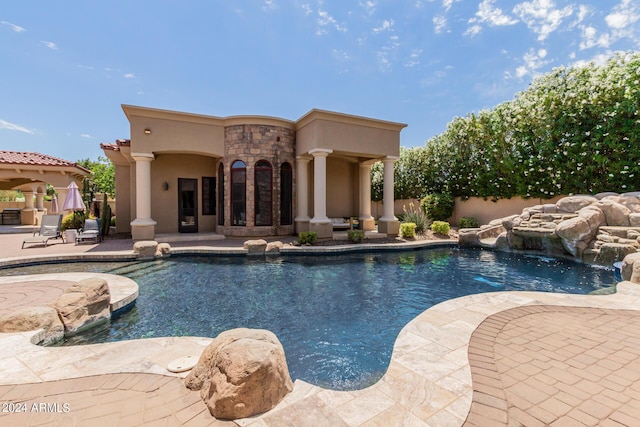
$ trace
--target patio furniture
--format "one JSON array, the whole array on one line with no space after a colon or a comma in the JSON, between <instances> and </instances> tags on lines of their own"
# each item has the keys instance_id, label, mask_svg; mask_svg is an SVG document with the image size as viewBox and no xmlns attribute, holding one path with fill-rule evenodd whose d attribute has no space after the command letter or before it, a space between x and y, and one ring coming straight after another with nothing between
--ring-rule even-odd
<instances>
[{"instance_id":1,"label":"patio furniture","mask_svg":"<svg viewBox=\"0 0 640 427\"><path fill-rule=\"evenodd\" d=\"M338 230L347 230L351 228L350 220L346 220L345 218L330 218L333 229Z\"/></svg>"},{"instance_id":2,"label":"patio furniture","mask_svg":"<svg viewBox=\"0 0 640 427\"><path fill-rule=\"evenodd\" d=\"M78 244L86 242L99 243L101 239L99 219L86 219L83 228L79 230L79 233L76 238L75 242Z\"/></svg>"},{"instance_id":3,"label":"patio furniture","mask_svg":"<svg viewBox=\"0 0 640 427\"><path fill-rule=\"evenodd\" d=\"M22 244L22 249L26 243L33 243L42 244L46 247L49 240L53 239L62 238L61 229L62 219L62 215L43 215L42 218L40 229L34 232L32 237L25 239Z\"/></svg>"}]
</instances>

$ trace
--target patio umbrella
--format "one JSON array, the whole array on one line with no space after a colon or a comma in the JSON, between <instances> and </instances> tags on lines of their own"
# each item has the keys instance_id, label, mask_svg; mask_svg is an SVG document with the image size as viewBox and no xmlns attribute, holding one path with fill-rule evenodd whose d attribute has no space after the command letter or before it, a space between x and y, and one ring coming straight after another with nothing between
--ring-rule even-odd
<instances>
[{"instance_id":1,"label":"patio umbrella","mask_svg":"<svg viewBox=\"0 0 640 427\"><path fill-rule=\"evenodd\" d=\"M71 182L67 188L68 192L63 205L62 209L66 211L70 210L74 212L74 227L75 225L75 216L77 211L85 211L86 209L85 205L83 201L78 187L75 182Z\"/></svg>"},{"instance_id":2,"label":"patio umbrella","mask_svg":"<svg viewBox=\"0 0 640 427\"><path fill-rule=\"evenodd\" d=\"M50 211L49 213L53 214L57 214L59 209L58 205L58 201L56 193L52 195Z\"/></svg>"}]
</instances>

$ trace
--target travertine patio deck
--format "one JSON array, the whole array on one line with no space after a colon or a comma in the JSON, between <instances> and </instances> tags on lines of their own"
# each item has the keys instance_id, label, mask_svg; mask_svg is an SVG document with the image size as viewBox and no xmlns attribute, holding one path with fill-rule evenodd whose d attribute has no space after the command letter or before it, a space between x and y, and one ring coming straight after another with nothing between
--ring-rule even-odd
<instances>
[{"instance_id":1,"label":"travertine patio deck","mask_svg":"<svg viewBox=\"0 0 640 427\"><path fill-rule=\"evenodd\" d=\"M389 370L378 383L364 390L349 392L325 390L297 380L294 389L273 411L254 418L235 421L240 426L460 426L466 422L470 425L550 425L628 424L640 407L640 368L632 358L639 354L640 335L635 308L640 306L640 286L624 281L615 295L591 296L521 292L501 292L468 296L439 304L424 312L405 327L397 338ZM27 425L57 424L100 425L235 425L212 419L196 394L185 389L179 378L165 370L168 361L187 354L197 354L210 342L210 338L164 338L65 348L45 348L30 344L31 333L0 335L0 401L7 403L27 402L27 413L0 413L0 423ZM53 413L34 412L32 403L49 405ZM614 358L603 349L616 350ZM597 395L597 405L589 402Z\"/></svg>"}]
</instances>

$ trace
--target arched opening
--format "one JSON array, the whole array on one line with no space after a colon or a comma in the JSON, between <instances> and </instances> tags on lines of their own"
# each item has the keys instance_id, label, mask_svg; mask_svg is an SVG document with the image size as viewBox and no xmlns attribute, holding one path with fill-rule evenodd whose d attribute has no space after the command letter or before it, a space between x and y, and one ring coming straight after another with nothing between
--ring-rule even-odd
<instances>
[{"instance_id":1,"label":"arched opening","mask_svg":"<svg viewBox=\"0 0 640 427\"><path fill-rule=\"evenodd\" d=\"M256 163L255 168L255 226L268 226L272 225L272 165L267 161L261 160Z\"/></svg>"},{"instance_id":2,"label":"arched opening","mask_svg":"<svg viewBox=\"0 0 640 427\"><path fill-rule=\"evenodd\" d=\"M292 166L287 162L283 162L280 168L280 225L291 225L293 222L293 187Z\"/></svg>"},{"instance_id":3,"label":"arched opening","mask_svg":"<svg viewBox=\"0 0 640 427\"><path fill-rule=\"evenodd\" d=\"M246 165L243 161L237 160L231 166L231 204L232 226L246 226Z\"/></svg>"}]
</instances>

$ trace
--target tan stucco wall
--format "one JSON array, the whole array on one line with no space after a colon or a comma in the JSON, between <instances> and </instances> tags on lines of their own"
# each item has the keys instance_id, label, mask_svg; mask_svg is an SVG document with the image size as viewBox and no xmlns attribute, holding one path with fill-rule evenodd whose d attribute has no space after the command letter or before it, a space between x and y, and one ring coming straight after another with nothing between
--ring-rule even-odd
<instances>
[{"instance_id":1,"label":"tan stucco wall","mask_svg":"<svg viewBox=\"0 0 640 427\"><path fill-rule=\"evenodd\" d=\"M202 216L202 202L201 185L203 176L215 177L217 169L217 160L211 157L183 154L158 154L151 164L151 206L152 218L157 222L156 233L178 233L178 178L187 178L198 179L198 232L211 232L215 231L216 216L210 215ZM168 190L164 190L162 186L165 181L169 184Z\"/></svg>"},{"instance_id":2,"label":"tan stucco wall","mask_svg":"<svg viewBox=\"0 0 640 427\"><path fill-rule=\"evenodd\" d=\"M338 152L360 155L370 158L389 156L399 156L399 132L395 131L359 125L332 122L327 120L316 120L299 129L297 135L297 155L304 154L315 148L331 149Z\"/></svg>"},{"instance_id":3,"label":"tan stucco wall","mask_svg":"<svg viewBox=\"0 0 640 427\"><path fill-rule=\"evenodd\" d=\"M524 208L544 204L554 204L560 199L566 196L558 196L551 199L541 199L535 198L525 199L521 197L514 197L510 199L501 199L495 202L481 198L469 198L466 202L457 197L454 213L449 221L452 225L457 226L459 218L464 217L473 217L477 219L480 225L488 224L492 220L516 214L520 214Z\"/></svg>"},{"instance_id":4,"label":"tan stucco wall","mask_svg":"<svg viewBox=\"0 0 640 427\"><path fill-rule=\"evenodd\" d=\"M344 159L329 156L327 160L327 216L330 218L356 216L358 215L358 164Z\"/></svg>"},{"instance_id":5,"label":"tan stucco wall","mask_svg":"<svg viewBox=\"0 0 640 427\"><path fill-rule=\"evenodd\" d=\"M162 153L181 152L196 153L215 156L224 156L224 126L219 126L196 123L187 123L176 121L144 117L134 116L131 125L131 153ZM144 134L145 129L150 129L151 135Z\"/></svg>"}]
</instances>

